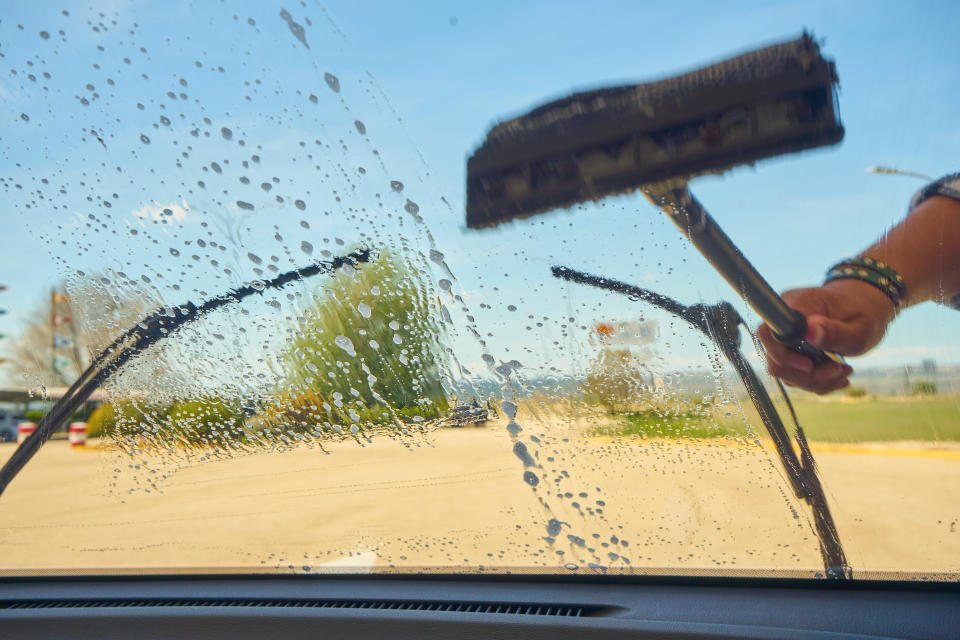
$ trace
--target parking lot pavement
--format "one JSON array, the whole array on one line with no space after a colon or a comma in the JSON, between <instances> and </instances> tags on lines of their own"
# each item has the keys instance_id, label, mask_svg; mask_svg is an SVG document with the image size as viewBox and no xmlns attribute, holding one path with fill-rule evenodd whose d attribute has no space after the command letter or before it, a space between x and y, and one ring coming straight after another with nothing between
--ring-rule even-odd
<instances>
[{"instance_id":1,"label":"parking lot pavement","mask_svg":"<svg viewBox=\"0 0 960 640\"><path fill-rule=\"evenodd\" d=\"M563 425L541 424L527 431L527 466L501 423L484 428L442 429L417 440L374 439L371 443L344 442L328 446L329 455L314 447L183 465L141 453L131 457L106 447L72 451L66 443L50 442L0 498L0 563L4 571L47 569L86 570L265 570L300 571L463 568L618 571L787 570L810 576L821 569L818 548L803 505L790 495L776 462L760 445L738 441L650 441L583 438ZM849 450L822 448L816 457L847 554L856 572L905 570L918 575L960 570L960 460L955 456L919 456L914 448L891 446ZM0 460L11 454L14 445L0 445ZM525 470L540 479L532 488Z\"/></svg>"}]
</instances>

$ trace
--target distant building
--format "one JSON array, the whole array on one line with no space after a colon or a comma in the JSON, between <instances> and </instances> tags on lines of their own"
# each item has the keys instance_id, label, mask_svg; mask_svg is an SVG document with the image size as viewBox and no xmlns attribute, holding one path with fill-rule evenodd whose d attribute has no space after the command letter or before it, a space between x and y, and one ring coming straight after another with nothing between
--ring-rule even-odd
<instances>
[{"instance_id":1,"label":"distant building","mask_svg":"<svg viewBox=\"0 0 960 640\"><path fill-rule=\"evenodd\" d=\"M659 331L656 322L651 320L638 320L636 321L603 321L595 324L595 335L602 346L617 347L625 347L646 345L654 343L659 336Z\"/></svg>"}]
</instances>

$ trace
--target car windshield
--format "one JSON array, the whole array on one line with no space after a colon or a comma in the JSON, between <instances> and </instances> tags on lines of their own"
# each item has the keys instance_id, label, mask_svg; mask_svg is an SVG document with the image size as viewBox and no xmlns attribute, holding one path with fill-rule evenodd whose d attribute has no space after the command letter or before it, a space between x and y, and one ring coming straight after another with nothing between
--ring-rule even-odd
<instances>
[{"instance_id":1,"label":"car windshield","mask_svg":"<svg viewBox=\"0 0 960 640\"><path fill-rule=\"evenodd\" d=\"M57 422L50 438L0 495L0 574L420 572L715 575L824 578L956 580L960 575L960 349L951 335L958 311L930 302L905 311L874 350L848 360L854 371L848 387L821 396L791 388L786 402L753 335L762 321L748 292L731 286L662 209L634 188L662 178L698 175L689 188L775 291L819 284L827 267L862 250L905 215L912 195L931 180L956 170L958 75L953 4L919 10L909 3L654 3L114 2L12 2L0 20L0 100L4 244L0 260L0 464L39 427ZM804 69L835 62L839 87L789 89L815 106L786 112L791 123L841 117L814 142L781 146L757 156L701 160L774 110L773 98L754 87L703 115L726 77L718 70L645 92L601 92L490 130L570 93L666 79L760 47L793 41ZM636 156L660 162L692 146L697 162L610 186L588 176ZM683 102L675 91L704 91L705 98ZM661 122L655 133L632 133L639 123ZM60 410L81 386L87 398Z\"/></svg>"}]
</instances>

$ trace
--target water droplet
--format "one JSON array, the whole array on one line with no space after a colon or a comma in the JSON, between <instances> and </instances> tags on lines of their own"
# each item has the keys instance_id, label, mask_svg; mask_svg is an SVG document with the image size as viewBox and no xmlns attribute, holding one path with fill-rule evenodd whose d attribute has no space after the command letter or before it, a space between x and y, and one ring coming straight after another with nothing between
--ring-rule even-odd
<instances>
[{"instance_id":1,"label":"water droplet","mask_svg":"<svg viewBox=\"0 0 960 640\"><path fill-rule=\"evenodd\" d=\"M391 321L388 326L393 330L395 331L399 330L400 326L398 322L396 321Z\"/></svg>"},{"instance_id":2,"label":"water droplet","mask_svg":"<svg viewBox=\"0 0 960 640\"><path fill-rule=\"evenodd\" d=\"M302 252L307 255L311 255L313 251L313 245L307 241L302 241L300 247Z\"/></svg>"},{"instance_id":3,"label":"water droplet","mask_svg":"<svg viewBox=\"0 0 960 640\"><path fill-rule=\"evenodd\" d=\"M563 523L555 518L551 518L548 522L546 527L547 533L550 537L555 537L561 533Z\"/></svg>"},{"instance_id":4,"label":"water droplet","mask_svg":"<svg viewBox=\"0 0 960 640\"><path fill-rule=\"evenodd\" d=\"M142 143L146 144L150 144L150 138L144 134L140 134L140 139Z\"/></svg>"},{"instance_id":5,"label":"water droplet","mask_svg":"<svg viewBox=\"0 0 960 640\"><path fill-rule=\"evenodd\" d=\"M46 31L41 31L40 30L39 35L42 39L47 40L50 38L50 34Z\"/></svg>"},{"instance_id":6,"label":"water droplet","mask_svg":"<svg viewBox=\"0 0 960 640\"><path fill-rule=\"evenodd\" d=\"M169 248L169 253L173 256L177 257L181 254L180 253L177 249L173 248Z\"/></svg>"},{"instance_id":7,"label":"water droplet","mask_svg":"<svg viewBox=\"0 0 960 640\"><path fill-rule=\"evenodd\" d=\"M513 451L514 455L522 461L525 467L536 466L536 464L529 452L526 446L523 442L518 441L514 444Z\"/></svg>"},{"instance_id":8,"label":"water droplet","mask_svg":"<svg viewBox=\"0 0 960 640\"><path fill-rule=\"evenodd\" d=\"M221 130L221 134L224 139L228 141L232 139L233 135L233 133L231 129L226 127L222 127Z\"/></svg>"},{"instance_id":9,"label":"water droplet","mask_svg":"<svg viewBox=\"0 0 960 640\"><path fill-rule=\"evenodd\" d=\"M248 259L252 262L257 265L262 264L262 259L258 256L252 252L248 252Z\"/></svg>"},{"instance_id":10,"label":"water droplet","mask_svg":"<svg viewBox=\"0 0 960 640\"><path fill-rule=\"evenodd\" d=\"M305 38L305 30L303 26L293 20L292 15L287 10L282 9L279 16L285 21L286 21L291 32L305 47L309 49L309 46Z\"/></svg>"},{"instance_id":11,"label":"water droplet","mask_svg":"<svg viewBox=\"0 0 960 640\"><path fill-rule=\"evenodd\" d=\"M339 93L340 89L340 84L338 78L332 74L325 72L324 77L325 80L330 89L334 91L335 93Z\"/></svg>"},{"instance_id":12,"label":"water droplet","mask_svg":"<svg viewBox=\"0 0 960 640\"><path fill-rule=\"evenodd\" d=\"M414 202L408 199L407 200L404 207L407 212L413 215L417 215L419 212L419 206Z\"/></svg>"},{"instance_id":13,"label":"water droplet","mask_svg":"<svg viewBox=\"0 0 960 640\"><path fill-rule=\"evenodd\" d=\"M364 124L364 123L357 119L354 123L357 130L359 134L364 135L366 134L366 128Z\"/></svg>"},{"instance_id":14,"label":"water droplet","mask_svg":"<svg viewBox=\"0 0 960 640\"><path fill-rule=\"evenodd\" d=\"M370 308L366 303L360 302L357 306L358 312L365 318L370 318L372 314L371 306Z\"/></svg>"},{"instance_id":15,"label":"water droplet","mask_svg":"<svg viewBox=\"0 0 960 640\"><path fill-rule=\"evenodd\" d=\"M213 171L219 174L223 173L222 172L222 169L220 165L216 162L211 162L210 166Z\"/></svg>"},{"instance_id":16,"label":"water droplet","mask_svg":"<svg viewBox=\"0 0 960 640\"><path fill-rule=\"evenodd\" d=\"M440 289L445 291L449 291L452 285L451 281L447 279L441 279L437 282Z\"/></svg>"},{"instance_id":17,"label":"water droplet","mask_svg":"<svg viewBox=\"0 0 960 640\"><path fill-rule=\"evenodd\" d=\"M302 211L306 209L306 203L302 200L297 199L299 200L295 200L294 204L296 208Z\"/></svg>"},{"instance_id":18,"label":"water droplet","mask_svg":"<svg viewBox=\"0 0 960 640\"><path fill-rule=\"evenodd\" d=\"M346 352L351 356L356 356L356 352L352 343L350 339L341 335L334 338L334 343Z\"/></svg>"},{"instance_id":19,"label":"water droplet","mask_svg":"<svg viewBox=\"0 0 960 640\"><path fill-rule=\"evenodd\" d=\"M248 202L240 200L236 200L236 205L240 208L246 210L253 210L255 209L254 205Z\"/></svg>"},{"instance_id":20,"label":"water droplet","mask_svg":"<svg viewBox=\"0 0 960 640\"><path fill-rule=\"evenodd\" d=\"M402 192L404 188L404 184L402 182L395 180L390 180L390 188L396 192Z\"/></svg>"},{"instance_id":21,"label":"water droplet","mask_svg":"<svg viewBox=\"0 0 960 640\"><path fill-rule=\"evenodd\" d=\"M310 227L309 223L305 220L301 220L300 222L300 226L305 229L310 229Z\"/></svg>"},{"instance_id":22,"label":"water droplet","mask_svg":"<svg viewBox=\"0 0 960 640\"><path fill-rule=\"evenodd\" d=\"M581 537L570 534L568 534L567 537L568 540L575 545L581 547L586 547L586 541Z\"/></svg>"},{"instance_id":23,"label":"water droplet","mask_svg":"<svg viewBox=\"0 0 960 640\"><path fill-rule=\"evenodd\" d=\"M537 486L539 482L539 478L531 471L528 470L524 472L523 477L524 482L533 487Z\"/></svg>"}]
</instances>

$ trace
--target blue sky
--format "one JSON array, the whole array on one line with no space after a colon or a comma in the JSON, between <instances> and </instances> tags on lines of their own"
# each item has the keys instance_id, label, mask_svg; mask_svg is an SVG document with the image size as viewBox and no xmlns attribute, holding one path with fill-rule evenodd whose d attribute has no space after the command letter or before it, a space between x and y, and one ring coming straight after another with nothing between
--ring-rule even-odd
<instances>
[{"instance_id":1,"label":"blue sky","mask_svg":"<svg viewBox=\"0 0 960 640\"><path fill-rule=\"evenodd\" d=\"M693 183L694 190L754 264L778 289L817 283L828 265L865 247L901 216L919 180L866 174L869 165L890 165L936 176L956 170L960 147L960 59L955 30L960 11L956 3L830 2L526 2L522 3L374 2L196 4L113 2L12 2L0 22L0 98L5 246L0 255L0 281L11 288L0 294L0 332L10 336L53 283L77 270L121 269L132 276L167 274L151 291L161 300L178 303L255 277L247 253L265 257L291 246L290 265L305 258L295 250L302 240L333 250L366 234L375 241L443 252L478 327L498 357L566 367L580 356L580 346L562 346L565 320L621 319L647 313L623 301L563 287L549 279L548 266L561 262L656 288L688 301L730 299L733 294L660 214L638 197L619 197L580 211L552 214L480 234L463 229L464 160L492 123L575 89L656 79L756 46L797 36L805 27L824 40L824 54L836 60L841 83L840 108L847 134L838 147L779 159ZM952 336L956 313L925 304L899 319L882 346L853 365L894 365L927 357L960 363L960 350ZM213 229L227 247L217 268L173 258L168 251ZM664 360L705 362L690 335L665 330ZM278 15L283 6L305 27L306 50ZM463 336L455 337L466 363L479 361L479 348ZM402 211L407 198L417 202L425 224L419 225ZM152 219L173 205L179 218L155 226ZM323 73L337 76L341 92L331 92ZM46 69L53 75L47 83L25 79ZM101 97L84 107L88 83ZM254 203L254 213L236 208L237 199ZM164 98L168 91L188 93L187 101ZM389 189L390 179L405 183L402 194ZM255 153L264 161L240 168ZM87 134L94 126L107 147ZM212 135L189 136L196 125ZM235 132L229 141L219 133L223 126ZM275 185L269 194L258 186L265 180Z\"/></svg>"}]
</instances>

